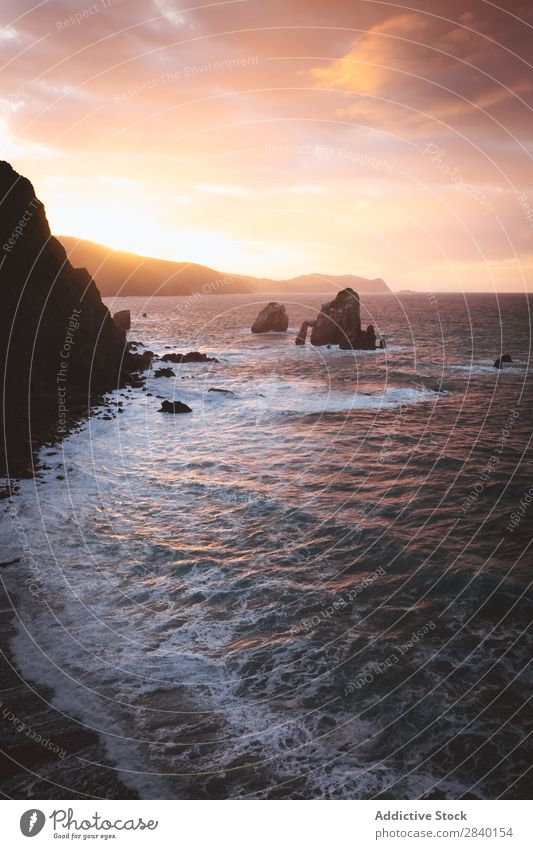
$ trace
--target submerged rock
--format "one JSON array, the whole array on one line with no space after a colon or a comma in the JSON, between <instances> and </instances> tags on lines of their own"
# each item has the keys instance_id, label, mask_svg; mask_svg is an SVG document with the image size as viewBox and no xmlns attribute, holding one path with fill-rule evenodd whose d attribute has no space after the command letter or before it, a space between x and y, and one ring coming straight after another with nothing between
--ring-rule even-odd
<instances>
[{"instance_id":1,"label":"submerged rock","mask_svg":"<svg viewBox=\"0 0 533 849\"><path fill-rule=\"evenodd\" d=\"M176 353L175 352L163 355L160 359L164 362L170 362L179 364L186 363L196 363L213 362L218 364L219 360L213 357L209 357L207 354L198 352L187 352L186 354Z\"/></svg>"},{"instance_id":2,"label":"submerged rock","mask_svg":"<svg viewBox=\"0 0 533 849\"><path fill-rule=\"evenodd\" d=\"M212 392L225 394L234 396L235 394L236 393L231 390L220 388L215 388L213 387L208 389L208 392Z\"/></svg>"},{"instance_id":3,"label":"submerged rock","mask_svg":"<svg viewBox=\"0 0 533 849\"><path fill-rule=\"evenodd\" d=\"M511 355L509 353L505 353L500 357L496 359L493 365L495 369L502 369L504 363L509 363L513 362Z\"/></svg>"},{"instance_id":4,"label":"submerged rock","mask_svg":"<svg viewBox=\"0 0 533 849\"><path fill-rule=\"evenodd\" d=\"M180 401L172 401L164 400L160 409L159 412L172 413L170 414L192 413L192 409L186 404Z\"/></svg>"},{"instance_id":5,"label":"submerged rock","mask_svg":"<svg viewBox=\"0 0 533 849\"><path fill-rule=\"evenodd\" d=\"M156 378L161 378L174 377L176 376L174 370L169 367L164 368L160 368L155 370L153 377Z\"/></svg>"},{"instance_id":6,"label":"submerged rock","mask_svg":"<svg viewBox=\"0 0 533 849\"><path fill-rule=\"evenodd\" d=\"M288 316L284 305L277 302L271 302L260 311L251 329L252 333L283 332L287 330L289 322Z\"/></svg>"},{"instance_id":7,"label":"submerged rock","mask_svg":"<svg viewBox=\"0 0 533 849\"><path fill-rule=\"evenodd\" d=\"M117 328L121 331L125 332L129 330L131 326L131 315L129 310L121 310L114 314L113 315L113 320Z\"/></svg>"}]
</instances>

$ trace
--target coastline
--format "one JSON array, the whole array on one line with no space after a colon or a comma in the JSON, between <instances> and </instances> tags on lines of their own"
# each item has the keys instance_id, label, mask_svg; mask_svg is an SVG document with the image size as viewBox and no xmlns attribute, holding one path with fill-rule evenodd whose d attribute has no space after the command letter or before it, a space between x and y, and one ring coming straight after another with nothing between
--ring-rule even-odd
<instances>
[{"instance_id":1,"label":"coastline","mask_svg":"<svg viewBox=\"0 0 533 849\"><path fill-rule=\"evenodd\" d=\"M37 688L22 679L14 664L10 645L16 626L16 614L3 582L0 591L0 663L2 686L0 691L0 769L2 776L0 792L4 799L135 799L139 797L121 782L109 760L96 732L75 719L64 715L51 704L52 690ZM1 569L14 569L18 564L14 563ZM68 786L64 781L68 774Z\"/></svg>"},{"instance_id":2,"label":"coastline","mask_svg":"<svg viewBox=\"0 0 533 849\"><path fill-rule=\"evenodd\" d=\"M25 681L17 670L10 644L17 626L17 613L3 579L5 569L15 570L23 557L0 563L0 673L2 684L0 691L0 793L2 797L12 799L110 799L138 799L138 795L120 781L96 732L84 726L82 722L63 714L52 705L53 690ZM56 404L40 404L37 420L31 423L31 440L22 429L21 440L15 445L4 446L8 474L4 479L5 486L0 492L0 505L7 505L16 494L18 479L37 477L47 466L37 456L40 449L58 445L90 418L102 414L115 415L114 409L104 395L96 394L89 398L83 391L71 394L65 425L59 431ZM65 765L68 769L69 785L64 784Z\"/></svg>"}]
</instances>

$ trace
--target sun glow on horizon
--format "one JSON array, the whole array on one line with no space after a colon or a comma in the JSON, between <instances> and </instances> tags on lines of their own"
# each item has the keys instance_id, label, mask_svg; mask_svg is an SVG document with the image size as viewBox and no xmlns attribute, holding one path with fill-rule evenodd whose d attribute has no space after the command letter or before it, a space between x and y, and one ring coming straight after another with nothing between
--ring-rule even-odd
<instances>
[{"instance_id":1,"label":"sun glow on horizon","mask_svg":"<svg viewBox=\"0 0 533 849\"><path fill-rule=\"evenodd\" d=\"M338 30L307 26L316 10L297 1L271 10L277 26L265 30L262 4L218 4L193 8L165 20L166 5L157 24L140 18L134 3L102 8L79 23L40 37L50 12L41 4L24 14L24 27L2 29L6 64L0 84L1 122L5 156L34 186L46 209L53 233L68 234L144 256L202 264L229 273L281 279L318 272L383 278L392 289L533 290L533 198L529 176L532 133L527 98L532 86L523 61L531 45L511 17L497 8L442 18L422 11L358 2L333 4ZM176 28L195 37L175 43ZM19 61L31 45L31 63Z\"/></svg>"}]
</instances>

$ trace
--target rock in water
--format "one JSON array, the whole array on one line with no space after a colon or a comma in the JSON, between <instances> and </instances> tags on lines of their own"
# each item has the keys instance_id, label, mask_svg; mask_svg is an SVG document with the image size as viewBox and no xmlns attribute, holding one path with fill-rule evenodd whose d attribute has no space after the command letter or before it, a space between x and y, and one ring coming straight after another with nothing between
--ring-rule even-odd
<instances>
[{"instance_id":1,"label":"rock in water","mask_svg":"<svg viewBox=\"0 0 533 849\"><path fill-rule=\"evenodd\" d=\"M297 338L296 336L295 345L304 345L306 341L308 328L310 327L314 327L316 321L304 320L301 325Z\"/></svg>"},{"instance_id":2,"label":"rock in water","mask_svg":"<svg viewBox=\"0 0 533 849\"><path fill-rule=\"evenodd\" d=\"M501 359L501 363L508 363L513 362L511 355L508 353L506 353L502 355Z\"/></svg>"},{"instance_id":3,"label":"rock in water","mask_svg":"<svg viewBox=\"0 0 533 849\"><path fill-rule=\"evenodd\" d=\"M170 362L178 364L197 363L211 362L218 363L218 359L209 356L206 354L195 351L193 352L189 352L185 354L175 353L166 354L160 358L163 362Z\"/></svg>"},{"instance_id":4,"label":"rock in water","mask_svg":"<svg viewBox=\"0 0 533 849\"><path fill-rule=\"evenodd\" d=\"M289 319L284 305L277 302L271 302L260 311L251 329L252 333L279 332L285 332L288 327Z\"/></svg>"},{"instance_id":5,"label":"rock in water","mask_svg":"<svg viewBox=\"0 0 533 849\"><path fill-rule=\"evenodd\" d=\"M123 332L127 332L131 326L131 315L129 310L122 310L113 314L113 320L118 329Z\"/></svg>"},{"instance_id":6,"label":"rock in water","mask_svg":"<svg viewBox=\"0 0 533 849\"><path fill-rule=\"evenodd\" d=\"M302 324L295 342L298 346L305 344L308 328L312 327L311 338L311 344L317 346L326 346L337 345L342 349L376 350L376 337L373 325L369 325L365 332L361 328L359 295L352 289L346 288L338 293L333 300L323 305L320 312L315 321L306 320Z\"/></svg>"},{"instance_id":7,"label":"rock in water","mask_svg":"<svg viewBox=\"0 0 533 849\"><path fill-rule=\"evenodd\" d=\"M344 335L339 344L340 349L376 350L376 340L375 331L373 325L368 325L366 331L360 330L356 336L351 338Z\"/></svg>"},{"instance_id":8,"label":"rock in water","mask_svg":"<svg viewBox=\"0 0 533 849\"><path fill-rule=\"evenodd\" d=\"M164 400L160 409L159 412L172 413L170 414L192 413L192 409L187 405L180 401L172 401Z\"/></svg>"},{"instance_id":9,"label":"rock in water","mask_svg":"<svg viewBox=\"0 0 533 849\"><path fill-rule=\"evenodd\" d=\"M318 346L330 344L346 347L356 347L355 343L361 331L360 310L359 296L352 288L346 288L338 293L333 300L323 305L312 330L311 337L311 344Z\"/></svg>"},{"instance_id":10,"label":"rock in water","mask_svg":"<svg viewBox=\"0 0 533 849\"><path fill-rule=\"evenodd\" d=\"M156 357L155 353L149 350L146 350L141 353L132 352L130 347L128 345L128 356L130 361L134 364L136 369L144 371L151 367L152 360ZM133 369L134 365L131 366Z\"/></svg>"},{"instance_id":11,"label":"rock in water","mask_svg":"<svg viewBox=\"0 0 533 849\"><path fill-rule=\"evenodd\" d=\"M156 378L167 378L176 376L174 370L168 367L166 368L160 368L155 370L153 377Z\"/></svg>"},{"instance_id":12,"label":"rock in water","mask_svg":"<svg viewBox=\"0 0 533 849\"><path fill-rule=\"evenodd\" d=\"M44 208L29 180L17 174L7 162L0 162L0 243L2 247L0 269L0 367L2 374L5 420L0 423L8 450L1 452L0 467L7 465L12 475L31 461L32 450L44 441L65 434L74 409L82 415L89 412L91 396L115 389L130 380L129 370L138 367L136 359L127 349L124 336L117 328L87 269L72 266L62 245L51 235Z\"/></svg>"}]
</instances>

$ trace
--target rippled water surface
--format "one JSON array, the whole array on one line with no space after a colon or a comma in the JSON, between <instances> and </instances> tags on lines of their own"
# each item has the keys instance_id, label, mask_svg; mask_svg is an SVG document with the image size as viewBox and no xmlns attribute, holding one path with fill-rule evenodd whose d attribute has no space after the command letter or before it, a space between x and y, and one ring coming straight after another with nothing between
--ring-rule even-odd
<instances>
[{"instance_id":1,"label":"rippled water surface","mask_svg":"<svg viewBox=\"0 0 533 849\"><path fill-rule=\"evenodd\" d=\"M289 333L254 336L248 330L263 302L251 296L222 295L192 298L114 299L111 309L132 309L132 337L156 352L203 350L221 362L175 366L176 378L148 379L146 388L114 393L112 420L97 415L61 445L42 451L46 468L36 481L23 481L13 503L31 546L33 562L8 579L22 622L13 641L14 658L25 678L53 687L53 705L97 730L122 781L145 797L372 798L525 796L532 753L524 739L531 727L530 552L532 509L516 513L533 483L531 438L532 384L529 371L531 300L521 296L365 296L366 316L387 339L386 351L352 352L293 345L297 328L327 298L316 295L285 302L290 316ZM192 406L193 415L160 415L160 398L179 399ZM514 361L499 372L491 366L495 357L508 349ZM3 526L16 552L9 516Z\"/></svg>"}]
</instances>

